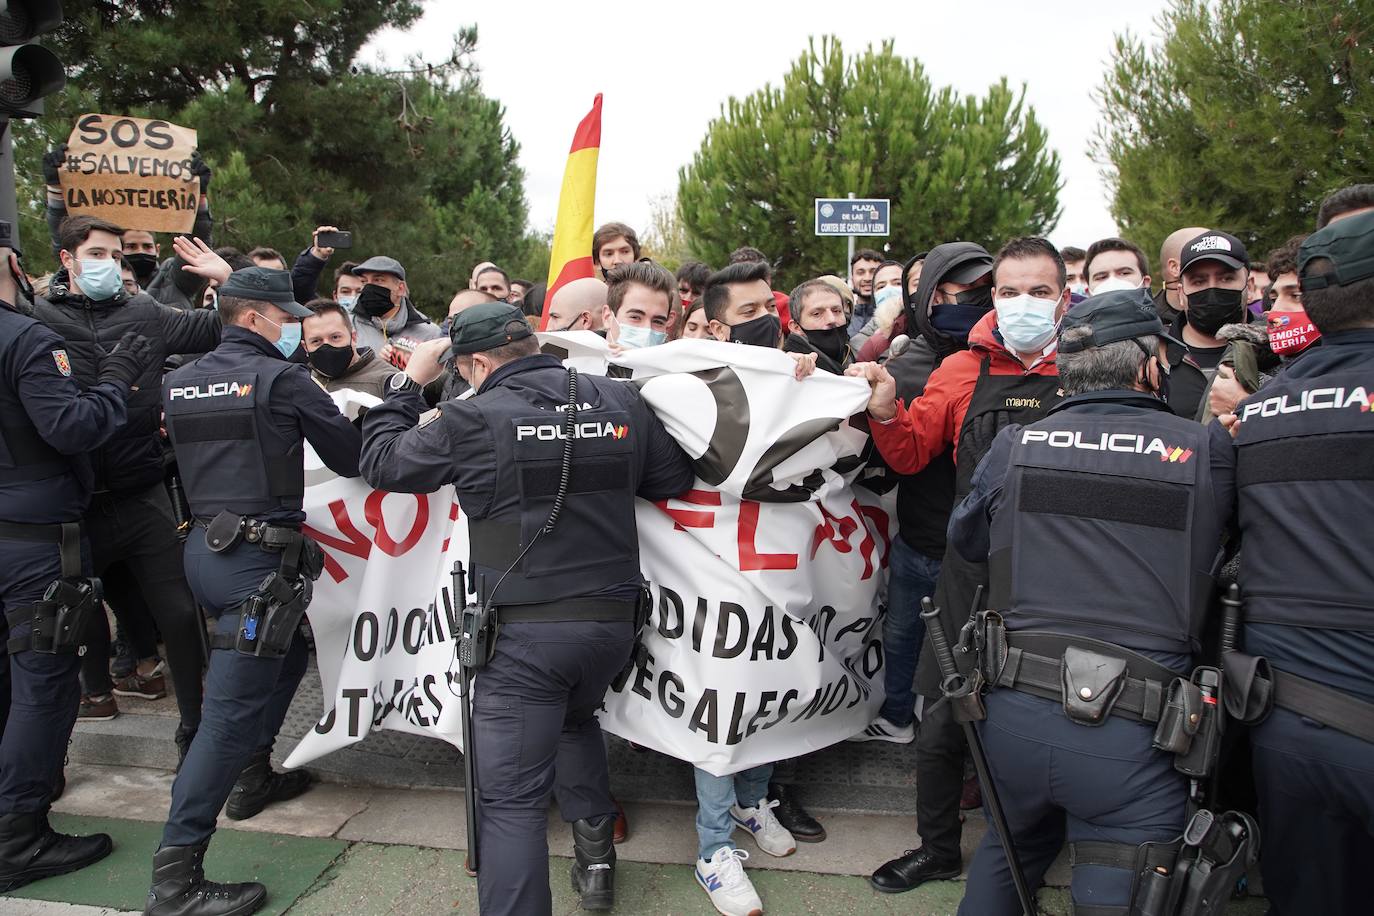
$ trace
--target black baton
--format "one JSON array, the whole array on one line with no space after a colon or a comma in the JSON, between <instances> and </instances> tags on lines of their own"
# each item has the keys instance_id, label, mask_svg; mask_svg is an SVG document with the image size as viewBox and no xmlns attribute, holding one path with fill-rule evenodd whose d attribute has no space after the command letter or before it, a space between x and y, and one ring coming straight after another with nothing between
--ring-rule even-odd
<instances>
[{"instance_id":1,"label":"black baton","mask_svg":"<svg viewBox=\"0 0 1374 916\"><path fill-rule=\"evenodd\" d=\"M1033 894L1027 884L992 776L980 734L972 722L960 721L983 792L985 806L1002 843L1018 896L1025 916L1036 916L1037 912ZM941 690L947 702L953 702L952 698L962 695L968 687L967 677L958 673L939 613L928 596L922 600L922 617L925 621L942 677Z\"/></svg>"},{"instance_id":2,"label":"black baton","mask_svg":"<svg viewBox=\"0 0 1374 916\"><path fill-rule=\"evenodd\" d=\"M475 874L479 868L479 828L478 823L474 728L472 718L472 693L474 678L472 669L466 665L460 665L461 693L460 701L464 773L464 799L468 848L466 865L469 871ZM461 561L455 561L452 576L453 603L460 609L466 601L465 573Z\"/></svg>"}]
</instances>

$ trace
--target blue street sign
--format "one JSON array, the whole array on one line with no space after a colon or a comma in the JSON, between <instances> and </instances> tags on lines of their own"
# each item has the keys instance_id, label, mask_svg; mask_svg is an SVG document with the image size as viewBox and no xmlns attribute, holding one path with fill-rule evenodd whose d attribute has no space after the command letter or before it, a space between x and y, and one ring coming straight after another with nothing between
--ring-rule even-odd
<instances>
[{"instance_id":1,"label":"blue street sign","mask_svg":"<svg viewBox=\"0 0 1374 916\"><path fill-rule=\"evenodd\" d=\"M815 236L888 236L890 232L890 201L886 199L818 198L815 202Z\"/></svg>"}]
</instances>

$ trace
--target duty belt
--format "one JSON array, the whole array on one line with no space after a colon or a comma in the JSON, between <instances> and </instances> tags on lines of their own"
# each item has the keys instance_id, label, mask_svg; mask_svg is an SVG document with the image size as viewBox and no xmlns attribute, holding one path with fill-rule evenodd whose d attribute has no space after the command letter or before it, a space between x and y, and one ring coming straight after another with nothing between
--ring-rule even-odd
<instances>
[{"instance_id":1,"label":"duty belt","mask_svg":"<svg viewBox=\"0 0 1374 916\"><path fill-rule=\"evenodd\" d=\"M992 686L1010 688L1047 699L1063 702L1064 690L1062 672L1063 656L1066 649L1075 648L1114 657L1126 662L1126 676L1120 693L1109 712L1139 721L1154 723L1159 720L1164 705L1166 688L1180 674L1136 653L1111 643L1086 637L1061 634L1017 631L1006 633L1008 652L998 668L995 658L983 662L984 675Z\"/></svg>"},{"instance_id":2,"label":"duty belt","mask_svg":"<svg viewBox=\"0 0 1374 916\"><path fill-rule=\"evenodd\" d=\"M497 617L501 624L543 622L634 622L637 601L590 598L581 598L533 604L510 605L498 606Z\"/></svg>"},{"instance_id":3,"label":"duty belt","mask_svg":"<svg viewBox=\"0 0 1374 916\"><path fill-rule=\"evenodd\" d=\"M0 537L14 539L58 544L61 556L61 576L66 577L79 577L82 572L80 551L81 527L79 522L74 522L47 524L32 524L0 521Z\"/></svg>"},{"instance_id":4,"label":"duty belt","mask_svg":"<svg viewBox=\"0 0 1374 916\"><path fill-rule=\"evenodd\" d=\"M244 517L242 521L242 539L251 544L255 544L266 550L281 550L299 541L303 535L298 529L287 526L272 524L261 520ZM196 526L209 530L212 521L198 517L192 522Z\"/></svg>"},{"instance_id":5,"label":"duty belt","mask_svg":"<svg viewBox=\"0 0 1374 916\"><path fill-rule=\"evenodd\" d=\"M1274 702L1277 706L1370 743L1374 743L1374 704L1329 686L1271 667L1274 690Z\"/></svg>"}]
</instances>

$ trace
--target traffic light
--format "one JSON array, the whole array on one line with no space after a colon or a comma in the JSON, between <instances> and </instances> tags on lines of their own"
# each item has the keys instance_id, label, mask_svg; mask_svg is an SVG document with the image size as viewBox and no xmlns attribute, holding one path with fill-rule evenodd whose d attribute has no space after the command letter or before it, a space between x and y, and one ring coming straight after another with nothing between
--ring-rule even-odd
<instances>
[{"instance_id":1,"label":"traffic light","mask_svg":"<svg viewBox=\"0 0 1374 916\"><path fill-rule=\"evenodd\" d=\"M62 89L66 81L64 68L60 60L50 51L31 42L39 36L57 28L64 20L61 0L0 0L0 118L31 118L43 115L43 98Z\"/></svg>"}]
</instances>

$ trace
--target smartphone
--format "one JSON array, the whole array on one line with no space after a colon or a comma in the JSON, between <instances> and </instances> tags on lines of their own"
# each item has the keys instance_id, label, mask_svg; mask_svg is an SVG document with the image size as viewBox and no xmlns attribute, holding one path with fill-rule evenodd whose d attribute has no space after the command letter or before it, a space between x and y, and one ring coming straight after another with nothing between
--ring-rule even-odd
<instances>
[{"instance_id":1,"label":"smartphone","mask_svg":"<svg viewBox=\"0 0 1374 916\"><path fill-rule=\"evenodd\" d=\"M321 248L352 249L352 233L348 231L326 231L318 233L316 240L316 246Z\"/></svg>"}]
</instances>

